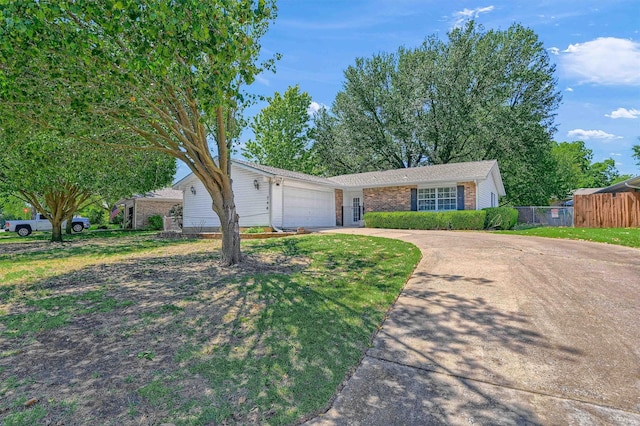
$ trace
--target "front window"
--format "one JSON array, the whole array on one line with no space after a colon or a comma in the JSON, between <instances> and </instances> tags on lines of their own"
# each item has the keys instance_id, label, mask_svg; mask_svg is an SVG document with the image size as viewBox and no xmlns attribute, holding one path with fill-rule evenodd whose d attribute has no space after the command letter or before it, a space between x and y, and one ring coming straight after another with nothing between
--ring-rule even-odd
<instances>
[{"instance_id":1,"label":"front window","mask_svg":"<svg viewBox=\"0 0 640 426\"><path fill-rule=\"evenodd\" d=\"M455 186L451 187L433 188L426 188L418 189L418 211L431 211L454 210L458 209L456 199L457 190Z\"/></svg>"}]
</instances>

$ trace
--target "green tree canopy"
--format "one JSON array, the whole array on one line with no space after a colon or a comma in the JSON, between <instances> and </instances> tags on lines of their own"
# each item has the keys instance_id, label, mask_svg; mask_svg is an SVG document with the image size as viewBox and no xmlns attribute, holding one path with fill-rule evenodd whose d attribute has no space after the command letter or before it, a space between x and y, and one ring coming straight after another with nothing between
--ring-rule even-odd
<instances>
[{"instance_id":1,"label":"green tree canopy","mask_svg":"<svg viewBox=\"0 0 640 426\"><path fill-rule=\"evenodd\" d=\"M626 179L630 176L620 174L615 165L615 161L610 158L600 162L592 162L593 158L593 151L585 146L584 141L574 141L572 142L555 142L552 148L552 154L555 159L557 165L557 169L555 174L557 181L557 193L554 195L559 199L568 198L574 190L580 188L592 188L605 187Z\"/></svg>"},{"instance_id":2,"label":"green tree canopy","mask_svg":"<svg viewBox=\"0 0 640 426\"><path fill-rule=\"evenodd\" d=\"M0 172L0 193L14 195L28 203L50 220L53 226L52 241L62 241L61 223L89 203L94 202L96 197L111 200L163 187L170 183L176 171L175 159L161 153L150 151L138 151L87 144L80 141L63 139L47 133L13 133L5 128L0 137L0 149L3 153L3 166Z\"/></svg>"},{"instance_id":3,"label":"green tree canopy","mask_svg":"<svg viewBox=\"0 0 640 426\"><path fill-rule=\"evenodd\" d=\"M560 101L560 94L556 89L555 66L550 63L546 50L533 31L520 25L513 25L505 31L485 30L470 21L465 27L452 30L445 42L434 36L428 37L420 47L413 49L401 48L394 54L379 54L367 59L359 58L345 72L345 81L330 110L316 115L315 145L320 161L330 173L358 172L434 164L491 159L498 159L509 199L518 204L545 203L554 190L554 176L555 164L550 152L551 148L555 111Z\"/></svg>"},{"instance_id":4,"label":"green tree canopy","mask_svg":"<svg viewBox=\"0 0 640 426\"><path fill-rule=\"evenodd\" d=\"M314 173L314 165L311 160L310 139L310 119L308 111L311 104L311 96L306 92L300 92L300 87L297 85L288 87L283 96L277 92L272 97L267 99L269 104L259 114L254 117L249 126L253 132L254 139L248 141L243 149L243 153L246 158L257 163L283 169L308 173Z\"/></svg>"},{"instance_id":5,"label":"green tree canopy","mask_svg":"<svg viewBox=\"0 0 640 426\"><path fill-rule=\"evenodd\" d=\"M636 161L636 165L640 168L640 145L634 145L632 148L632 150L633 154L632 154Z\"/></svg>"},{"instance_id":6,"label":"green tree canopy","mask_svg":"<svg viewBox=\"0 0 640 426\"><path fill-rule=\"evenodd\" d=\"M112 146L133 142L132 148L157 150L183 161L203 183L213 200L213 209L220 219L222 232L222 263L231 264L241 261L238 220L231 184L229 154L232 134L236 134L234 113L242 104L241 86L252 82L256 75L272 63L257 64L260 47L259 41L275 14L274 0L182 0L178 6L174 0L106 1L61 0L54 2L36 1L4 2L0 7L0 63L0 113L44 131L59 131L64 137Z\"/></svg>"}]
</instances>

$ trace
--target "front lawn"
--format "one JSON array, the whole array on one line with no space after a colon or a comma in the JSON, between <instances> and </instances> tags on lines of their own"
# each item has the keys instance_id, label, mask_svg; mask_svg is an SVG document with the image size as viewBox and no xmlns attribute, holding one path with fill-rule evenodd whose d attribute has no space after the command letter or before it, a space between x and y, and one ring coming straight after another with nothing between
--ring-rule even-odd
<instances>
[{"instance_id":1,"label":"front lawn","mask_svg":"<svg viewBox=\"0 0 640 426\"><path fill-rule=\"evenodd\" d=\"M548 227L538 227L529 229L510 231L499 231L499 233L517 235L527 235L554 238L559 238L583 240L620 245L631 247L640 248L640 228L570 228Z\"/></svg>"},{"instance_id":2,"label":"front lawn","mask_svg":"<svg viewBox=\"0 0 640 426\"><path fill-rule=\"evenodd\" d=\"M314 235L242 242L247 260L237 267L219 269L216 240L161 240L149 235L124 235L114 238L76 238L62 245L33 240L0 245L0 422L4 424L292 424L310 417L322 410L367 349L370 340L419 259L421 253L415 246L395 240L345 235Z\"/></svg>"}]
</instances>

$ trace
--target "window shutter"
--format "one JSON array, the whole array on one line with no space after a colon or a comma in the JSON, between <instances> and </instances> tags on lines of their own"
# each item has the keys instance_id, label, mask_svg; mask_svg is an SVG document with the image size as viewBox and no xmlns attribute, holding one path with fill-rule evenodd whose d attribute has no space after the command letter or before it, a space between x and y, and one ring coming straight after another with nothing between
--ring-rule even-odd
<instances>
[{"instance_id":1,"label":"window shutter","mask_svg":"<svg viewBox=\"0 0 640 426\"><path fill-rule=\"evenodd\" d=\"M410 200L411 206L411 211L417 211L417 188L411 188L411 202Z\"/></svg>"},{"instance_id":2,"label":"window shutter","mask_svg":"<svg viewBox=\"0 0 640 426\"><path fill-rule=\"evenodd\" d=\"M457 210L464 210L465 208L465 189L463 185L459 185L461 186L457 186Z\"/></svg>"}]
</instances>

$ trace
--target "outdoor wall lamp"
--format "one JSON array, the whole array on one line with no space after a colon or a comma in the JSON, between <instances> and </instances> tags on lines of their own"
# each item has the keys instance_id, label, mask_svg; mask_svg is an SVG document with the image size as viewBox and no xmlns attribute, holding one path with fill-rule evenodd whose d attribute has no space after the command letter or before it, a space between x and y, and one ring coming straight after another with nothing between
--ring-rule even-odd
<instances>
[{"instance_id":1,"label":"outdoor wall lamp","mask_svg":"<svg viewBox=\"0 0 640 426\"><path fill-rule=\"evenodd\" d=\"M191 185L190 190L190 192L194 195L196 195L196 190L193 185L192 187Z\"/></svg>"},{"instance_id":2,"label":"outdoor wall lamp","mask_svg":"<svg viewBox=\"0 0 640 426\"><path fill-rule=\"evenodd\" d=\"M255 189L258 190L259 190L260 186L258 180L256 179L254 179L253 184Z\"/></svg>"}]
</instances>

